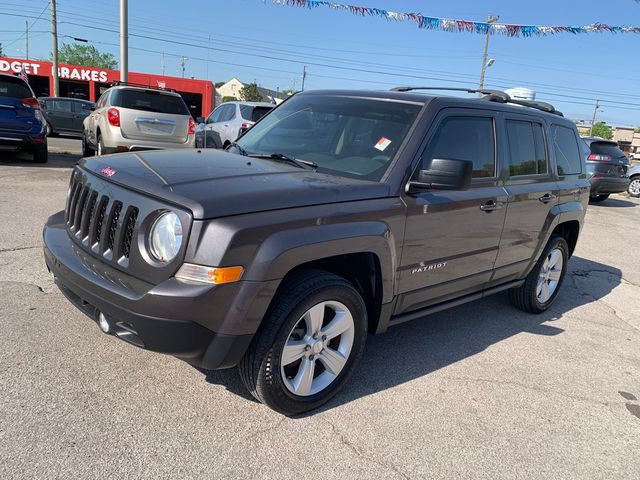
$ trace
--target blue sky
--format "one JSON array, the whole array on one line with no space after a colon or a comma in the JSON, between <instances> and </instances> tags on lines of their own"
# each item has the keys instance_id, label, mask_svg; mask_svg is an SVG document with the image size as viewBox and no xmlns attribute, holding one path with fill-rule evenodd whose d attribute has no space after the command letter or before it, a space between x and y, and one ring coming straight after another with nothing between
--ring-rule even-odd
<instances>
[{"instance_id":1,"label":"blue sky","mask_svg":"<svg viewBox=\"0 0 640 480\"><path fill-rule=\"evenodd\" d=\"M484 36L475 34L423 31L410 22L390 22L374 17L357 17L345 12L321 8L310 10L275 5L269 0L132 1L130 5L130 71L161 73L162 51L167 75L181 75L180 56L187 57L186 76L221 81L235 76L246 82L256 80L260 85L274 89L299 88L303 65L307 65L308 75L305 88L363 88L382 89L409 84L478 86ZM605 33L581 35L562 34L537 38L514 38L492 36L489 55L496 61L487 71L487 87L529 87L536 91L538 100L549 101L571 118L591 121L595 99L600 99L602 106L598 118L617 125L640 126L640 64L637 60L640 43L640 34L613 35ZM568 2L561 0L541 0L526 2L499 0L451 0L447 1L389 0L350 0L353 4L455 19L484 20L488 14L499 14L501 23L548 25L582 25L596 23L640 25L640 3L630 0ZM100 49L118 55L118 1L88 2L81 0L58 0L58 34L85 38ZM0 5L0 40L7 56L24 57L24 41L21 37L25 19L31 23L30 50L32 58L48 58L50 49L50 18L47 0L1 0ZM61 37L62 42L73 42L67 37Z\"/></svg>"}]
</instances>

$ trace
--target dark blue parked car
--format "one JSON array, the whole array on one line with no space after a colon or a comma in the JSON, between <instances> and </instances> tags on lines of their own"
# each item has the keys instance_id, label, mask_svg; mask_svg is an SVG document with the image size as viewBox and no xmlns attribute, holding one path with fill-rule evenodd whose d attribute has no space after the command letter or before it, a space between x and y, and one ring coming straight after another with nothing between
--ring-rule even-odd
<instances>
[{"instance_id":1,"label":"dark blue parked car","mask_svg":"<svg viewBox=\"0 0 640 480\"><path fill-rule=\"evenodd\" d=\"M9 146L32 153L34 162L45 163L48 159L45 121L40 109L40 105L29 85L19 77L4 74L0 74L0 146Z\"/></svg>"}]
</instances>

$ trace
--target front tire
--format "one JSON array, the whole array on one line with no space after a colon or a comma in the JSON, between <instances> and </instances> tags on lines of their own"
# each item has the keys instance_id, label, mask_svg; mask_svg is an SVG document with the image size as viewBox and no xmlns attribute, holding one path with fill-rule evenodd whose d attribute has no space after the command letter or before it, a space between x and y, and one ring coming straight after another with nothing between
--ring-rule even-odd
<instances>
[{"instance_id":1,"label":"front tire","mask_svg":"<svg viewBox=\"0 0 640 480\"><path fill-rule=\"evenodd\" d=\"M34 147L32 157L34 162L42 164L47 163L48 159L48 148L46 143L40 146Z\"/></svg>"},{"instance_id":2,"label":"front tire","mask_svg":"<svg viewBox=\"0 0 640 480\"><path fill-rule=\"evenodd\" d=\"M640 196L640 176L634 176L636 177L632 177L629 185L628 190L629 195L635 198L639 198Z\"/></svg>"},{"instance_id":3,"label":"front tire","mask_svg":"<svg viewBox=\"0 0 640 480\"><path fill-rule=\"evenodd\" d=\"M83 134L82 139L82 153L83 157L87 157L94 156L95 154L94 150L90 148L88 144L87 143L85 134Z\"/></svg>"},{"instance_id":4,"label":"front tire","mask_svg":"<svg viewBox=\"0 0 640 480\"><path fill-rule=\"evenodd\" d=\"M104 142L103 144L102 136L98 133L97 140L97 146L96 155L99 156L106 154L105 149Z\"/></svg>"},{"instance_id":5,"label":"front tire","mask_svg":"<svg viewBox=\"0 0 640 480\"><path fill-rule=\"evenodd\" d=\"M363 299L351 283L342 278L327 272L318 270L308 270L294 274L280 290L269 309L260 329L239 366L240 375L244 384L254 397L274 410L285 415L295 415L317 408L330 400L350 378L364 348L367 331L367 313Z\"/></svg>"},{"instance_id":6,"label":"front tire","mask_svg":"<svg viewBox=\"0 0 640 480\"><path fill-rule=\"evenodd\" d=\"M592 196L589 198L589 202L594 203L599 203L604 201L608 199L609 198L609 194L603 194L599 195Z\"/></svg>"},{"instance_id":7,"label":"front tire","mask_svg":"<svg viewBox=\"0 0 640 480\"><path fill-rule=\"evenodd\" d=\"M554 235L550 239L538 261L525 280L524 284L519 287L509 290L509 297L514 307L527 312L537 314L544 312L552 305L559 291L565 277L569 255L569 249L566 240L562 237Z\"/></svg>"}]
</instances>

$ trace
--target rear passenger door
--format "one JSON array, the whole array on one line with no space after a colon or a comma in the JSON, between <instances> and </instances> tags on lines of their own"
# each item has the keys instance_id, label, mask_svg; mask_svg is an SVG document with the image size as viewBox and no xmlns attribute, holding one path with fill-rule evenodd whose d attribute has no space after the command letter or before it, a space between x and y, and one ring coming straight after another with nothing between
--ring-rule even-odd
<instances>
[{"instance_id":1,"label":"rear passenger door","mask_svg":"<svg viewBox=\"0 0 640 480\"><path fill-rule=\"evenodd\" d=\"M72 131L74 123L74 115L72 107L72 101L59 98L57 98L52 101L53 107L49 112L49 117L55 131Z\"/></svg>"},{"instance_id":2,"label":"rear passenger door","mask_svg":"<svg viewBox=\"0 0 640 480\"><path fill-rule=\"evenodd\" d=\"M420 165L428 166L433 158L446 158L472 161L474 165L472 187L465 191L430 190L403 196L407 209L405 236L400 264L399 293L395 314L413 311L460 296L480 291L490 279L496 258L505 216L507 196L497 177L495 131L497 119L494 112L468 109L445 109L436 120L421 154Z\"/></svg>"},{"instance_id":3,"label":"rear passenger door","mask_svg":"<svg viewBox=\"0 0 640 480\"><path fill-rule=\"evenodd\" d=\"M552 221L551 209L558 204L559 188L550 164L549 144L544 121L535 116L520 116L508 114L502 117L504 135L501 142L504 151L502 175L508 196L508 203L504 228L500 244L500 250L496 264L496 269L490 285L498 284L521 278L545 238Z\"/></svg>"},{"instance_id":4,"label":"rear passenger door","mask_svg":"<svg viewBox=\"0 0 640 480\"><path fill-rule=\"evenodd\" d=\"M586 166L584 156L580 146L585 143L578 136L575 130L566 126L555 124L551 124L550 131L551 138L550 143L554 152L558 177L559 193L559 203L562 205L572 202L577 202L582 204L582 208L586 210L589 197L589 183L586 177Z\"/></svg>"}]
</instances>

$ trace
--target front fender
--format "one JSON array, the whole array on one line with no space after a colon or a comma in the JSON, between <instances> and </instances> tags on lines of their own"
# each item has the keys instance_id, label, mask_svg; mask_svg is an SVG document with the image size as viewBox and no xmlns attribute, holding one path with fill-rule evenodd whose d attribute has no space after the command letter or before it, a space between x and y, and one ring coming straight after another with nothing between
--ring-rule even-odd
<instances>
[{"instance_id":1,"label":"front fender","mask_svg":"<svg viewBox=\"0 0 640 480\"><path fill-rule=\"evenodd\" d=\"M382 288L382 302L386 303L392 300L394 292L394 273L397 267L396 241L392 232L388 225L382 222L368 221L364 222L333 224L299 228L275 233L262 242L254 259L245 274L245 279L258 281L282 279L288 272L302 264L335 256L353 253L373 253L378 259L381 271Z\"/></svg>"}]
</instances>

